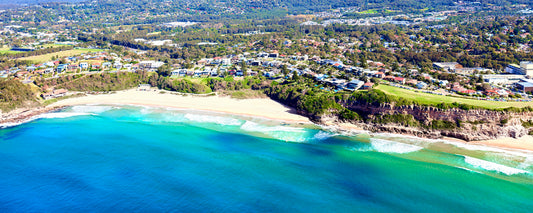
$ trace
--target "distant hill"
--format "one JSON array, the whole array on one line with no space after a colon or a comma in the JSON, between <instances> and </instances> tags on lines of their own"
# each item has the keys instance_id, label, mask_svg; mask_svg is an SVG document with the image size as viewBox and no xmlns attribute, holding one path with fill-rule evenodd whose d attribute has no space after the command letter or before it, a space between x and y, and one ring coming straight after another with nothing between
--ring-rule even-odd
<instances>
[{"instance_id":1,"label":"distant hill","mask_svg":"<svg viewBox=\"0 0 533 213\"><path fill-rule=\"evenodd\" d=\"M176 4L202 10L208 10L215 5L225 5L229 7L235 7L242 8L246 10L263 9L284 9L291 13L313 12L344 7L360 7L364 10L373 9L400 10L405 11L435 9L437 10L456 5L459 0L326 0L233 0L169 0ZM56 2L68 2L72 3L88 1L90 0L0 0L0 8L7 7ZM99 3L110 5L117 4L143 7L143 5L152 4L157 4L170 1L168 0L97 0ZM533 0L462 0L466 4L475 2L484 5L497 5L499 6L517 4L525 4L533 7Z\"/></svg>"},{"instance_id":2,"label":"distant hill","mask_svg":"<svg viewBox=\"0 0 533 213\"><path fill-rule=\"evenodd\" d=\"M0 8L10 8L20 6L37 4L44 3L57 2L66 3L64 2L69 2L73 3L85 1L83 0L0 0Z\"/></svg>"}]
</instances>

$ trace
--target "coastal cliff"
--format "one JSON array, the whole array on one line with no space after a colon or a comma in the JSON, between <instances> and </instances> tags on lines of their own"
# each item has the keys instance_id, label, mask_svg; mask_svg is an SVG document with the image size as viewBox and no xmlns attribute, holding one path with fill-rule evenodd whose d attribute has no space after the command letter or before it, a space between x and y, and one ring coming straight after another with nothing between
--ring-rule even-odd
<instances>
[{"instance_id":1,"label":"coastal cliff","mask_svg":"<svg viewBox=\"0 0 533 213\"><path fill-rule=\"evenodd\" d=\"M468 141L488 140L503 137L509 137L518 138L529 134L533 129L531 126L533 119L533 112L529 111L522 112L502 111L497 111L481 109L468 109L468 110L456 108L446 109L441 109L436 107L411 105L407 106L395 106L394 104L386 103L377 105L355 102L343 102L342 105L348 109L357 113L363 118L359 119L348 120L340 118L337 114L333 113L317 117L313 120L320 123L343 122L348 122L356 125L366 130L374 132L383 132L414 135L422 137L435 138L444 136L462 139Z\"/></svg>"},{"instance_id":2,"label":"coastal cliff","mask_svg":"<svg viewBox=\"0 0 533 213\"><path fill-rule=\"evenodd\" d=\"M413 135L428 138L451 137L469 141L489 140L505 137L519 138L533 133L533 108L529 107L517 108L486 109L482 107L456 103L445 103L430 105L388 95L380 91L375 90L356 92L349 94L333 94L303 87L298 87L287 85L275 85L266 90L266 94L273 99L296 109L298 113L319 124L328 124L349 123L366 130L374 132L382 132Z\"/></svg>"}]
</instances>

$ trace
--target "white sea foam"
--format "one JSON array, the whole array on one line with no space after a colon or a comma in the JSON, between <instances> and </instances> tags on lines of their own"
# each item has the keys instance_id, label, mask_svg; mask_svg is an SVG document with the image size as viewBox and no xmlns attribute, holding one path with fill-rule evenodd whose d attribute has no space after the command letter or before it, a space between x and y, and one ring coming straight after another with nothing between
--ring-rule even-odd
<instances>
[{"instance_id":1,"label":"white sea foam","mask_svg":"<svg viewBox=\"0 0 533 213\"><path fill-rule=\"evenodd\" d=\"M287 132L306 133L304 128L293 127L287 126L269 126L261 125L251 121L246 121L241 127L241 129L246 131L261 132L284 131Z\"/></svg>"},{"instance_id":2,"label":"white sea foam","mask_svg":"<svg viewBox=\"0 0 533 213\"><path fill-rule=\"evenodd\" d=\"M532 166L533 164L533 156L529 156L527 157L526 157L518 167L520 169L527 169L527 168Z\"/></svg>"},{"instance_id":3,"label":"white sea foam","mask_svg":"<svg viewBox=\"0 0 533 213\"><path fill-rule=\"evenodd\" d=\"M525 173L530 173L527 171L510 167L503 165L487 161L480 159L467 156L464 156L464 161L469 164L475 167L490 171L494 171L506 174L507 175L511 175Z\"/></svg>"},{"instance_id":4,"label":"white sea foam","mask_svg":"<svg viewBox=\"0 0 533 213\"><path fill-rule=\"evenodd\" d=\"M30 122L36 119L37 119L37 117L34 117L30 118L26 120L19 122L14 122L4 123L0 124L0 129L13 127L26 123Z\"/></svg>"},{"instance_id":5,"label":"white sea foam","mask_svg":"<svg viewBox=\"0 0 533 213\"><path fill-rule=\"evenodd\" d=\"M64 118L76 116L91 115L92 115L91 113L73 112L56 112L54 113L47 113L36 116L36 118L49 118L47 119L56 118Z\"/></svg>"},{"instance_id":6,"label":"white sea foam","mask_svg":"<svg viewBox=\"0 0 533 213\"><path fill-rule=\"evenodd\" d=\"M331 137L338 135L338 134L322 131L319 131L319 132L315 134L313 138L319 140L324 140Z\"/></svg>"},{"instance_id":7,"label":"white sea foam","mask_svg":"<svg viewBox=\"0 0 533 213\"><path fill-rule=\"evenodd\" d=\"M474 151L493 152L507 152L507 151L502 149L502 148L491 147L483 145L469 144L458 142L451 141L445 140L438 140L438 142L440 142L452 145L457 147Z\"/></svg>"},{"instance_id":8,"label":"white sea foam","mask_svg":"<svg viewBox=\"0 0 533 213\"><path fill-rule=\"evenodd\" d=\"M285 126L269 126L261 125L251 121L246 121L240 128L245 131L252 132L257 132L265 134L280 140L286 141L297 142L303 142L307 140L306 135L307 131L305 129L301 128Z\"/></svg>"},{"instance_id":9,"label":"white sea foam","mask_svg":"<svg viewBox=\"0 0 533 213\"><path fill-rule=\"evenodd\" d=\"M237 126L243 124L240 120L232 118L219 116L203 115L196 114L192 114L188 113L189 114L185 114L185 118L186 118L191 121L206 123L214 123L222 125L228 125Z\"/></svg>"},{"instance_id":10,"label":"white sea foam","mask_svg":"<svg viewBox=\"0 0 533 213\"><path fill-rule=\"evenodd\" d=\"M379 152L390 153L396 153L403 154L418 151L424 148L422 147L409 144L391 141L387 140L373 138L369 140L371 140L371 144L374 149Z\"/></svg>"},{"instance_id":11,"label":"white sea foam","mask_svg":"<svg viewBox=\"0 0 533 213\"><path fill-rule=\"evenodd\" d=\"M86 113L68 112L55 112L51 113L48 113L37 115L22 121L18 122L14 122L4 123L0 124L0 129L13 127L39 119L43 119L60 118L64 118L76 116L87 115L91 115L90 113Z\"/></svg>"},{"instance_id":12,"label":"white sea foam","mask_svg":"<svg viewBox=\"0 0 533 213\"><path fill-rule=\"evenodd\" d=\"M80 105L78 106L73 106L71 109L72 112L81 113L92 113L97 114L105 112L110 110L114 108L111 106L93 105Z\"/></svg>"}]
</instances>

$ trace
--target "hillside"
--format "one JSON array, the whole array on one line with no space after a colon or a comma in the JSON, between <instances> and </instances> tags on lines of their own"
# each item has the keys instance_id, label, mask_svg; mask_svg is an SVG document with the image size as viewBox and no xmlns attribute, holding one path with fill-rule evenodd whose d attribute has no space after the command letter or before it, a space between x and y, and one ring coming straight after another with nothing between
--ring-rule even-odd
<instances>
[{"instance_id":1,"label":"hillside","mask_svg":"<svg viewBox=\"0 0 533 213\"><path fill-rule=\"evenodd\" d=\"M0 80L0 111L5 112L12 110L16 108L29 107L37 106L39 104L34 93L29 86L23 84L17 80Z\"/></svg>"}]
</instances>

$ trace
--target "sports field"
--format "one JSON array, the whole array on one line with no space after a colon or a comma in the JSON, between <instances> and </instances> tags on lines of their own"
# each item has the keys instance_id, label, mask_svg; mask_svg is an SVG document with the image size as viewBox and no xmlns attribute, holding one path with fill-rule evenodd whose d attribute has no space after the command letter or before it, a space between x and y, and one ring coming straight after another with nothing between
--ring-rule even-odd
<instances>
[{"instance_id":1,"label":"sports field","mask_svg":"<svg viewBox=\"0 0 533 213\"><path fill-rule=\"evenodd\" d=\"M27 60L31 61L35 63L41 63L49 61L55 56L60 57L75 56L84 53L100 52L105 50L99 49L71 49L73 50L68 50L57 52L46 54L34 56L32 56L20 58L17 60Z\"/></svg>"},{"instance_id":2,"label":"sports field","mask_svg":"<svg viewBox=\"0 0 533 213\"><path fill-rule=\"evenodd\" d=\"M422 92L395 87L387 85L380 85L374 88L380 90L387 94L396 96L401 97L405 99L415 101L419 103L424 104L433 105L441 103L446 103L450 104L455 103L465 104L489 109L499 109L511 107L521 108L524 107L529 106L533 107L533 102L510 102L481 100L465 98L449 96L431 94Z\"/></svg>"}]
</instances>

